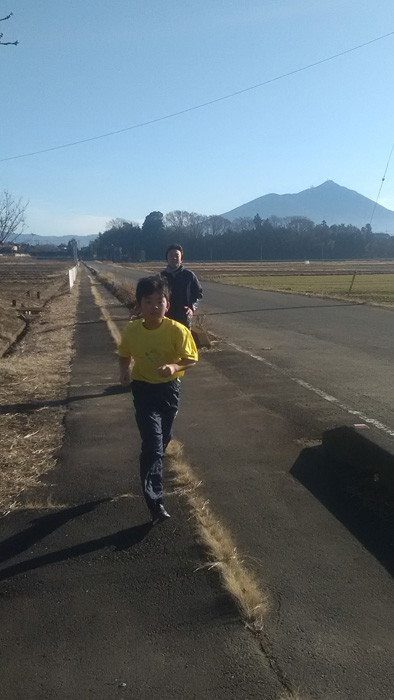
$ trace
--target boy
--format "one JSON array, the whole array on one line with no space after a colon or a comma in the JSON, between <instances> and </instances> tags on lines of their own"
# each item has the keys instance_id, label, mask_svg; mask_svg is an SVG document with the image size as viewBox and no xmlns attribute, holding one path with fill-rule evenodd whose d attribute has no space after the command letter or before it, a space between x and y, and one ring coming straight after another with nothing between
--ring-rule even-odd
<instances>
[{"instance_id":1,"label":"boy","mask_svg":"<svg viewBox=\"0 0 394 700\"><path fill-rule=\"evenodd\" d=\"M152 525L171 517L163 506L162 481L162 459L171 437L172 425L178 409L180 386L180 378L188 368L194 365L198 359L198 353L190 331L179 323L164 316L169 308L169 290L166 282L160 275L139 279L136 290L137 309L142 317L129 322L124 329L119 347L120 382L125 386L130 384L129 366L132 358L134 362L131 377L131 385L137 425L142 439L140 459L140 472L143 491L146 502L151 513Z\"/></svg>"}]
</instances>

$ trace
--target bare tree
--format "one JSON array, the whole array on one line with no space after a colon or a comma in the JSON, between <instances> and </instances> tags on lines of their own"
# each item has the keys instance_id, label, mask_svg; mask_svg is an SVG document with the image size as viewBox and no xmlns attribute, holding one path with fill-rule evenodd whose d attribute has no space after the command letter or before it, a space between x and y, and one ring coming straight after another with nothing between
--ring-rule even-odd
<instances>
[{"instance_id":1,"label":"bare tree","mask_svg":"<svg viewBox=\"0 0 394 700\"><path fill-rule=\"evenodd\" d=\"M187 234L193 237L197 237L204 233L203 227L206 217L203 215L198 214L194 212L190 212L183 210L174 210L167 213L165 217L165 225L173 230L173 234Z\"/></svg>"},{"instance_id":2,"label":"bare tree","mask_svg":"<svg viewBox=\"0 0 394 700\"><path fill-rule=\"evenodd\" d=\"M120 229L124 227L124 226L133 223L130 221L120 217L115 217L117 218L113 218L107 222L105 230L109 231L112 229Z\"/></svg>"},{"instance_id":3,"label":"bare tree","mask_svg":"<svg viewBox=\"0 0 394 700\"><path fill-rule=\"evenodd\" d=\"M215 236L217 235L221 235L231 226L231 222L227 219L219 215L210 215L207 220L208 227L208 231L211 235Z\"/></svg>"},{"instance_id":4,"label":"bare tree","mask_svg":"<svg viewBox=\"0 0 394 700\"><path fill-rule=\"evenodd\" d=\"M1 31L0 36L0 45L18 45L19 42L18 41L10 42L3 42L2 39L4 34ZM3 18L0 18L0 21L5 21L9 19L13 16L13 15L12 11L9 15Z\"/></svg>"},{"instance_id":5,"label":"bare tree","mask_svg":"<svg viewBox=\"0 0 394 700\"><path fill-rule=\"evenodd\" d=\"M237 232L246 231L251 231L255 229L254 221L252 217L238 217L231 222L231 226L232 230Z\"/></svg>"},{"instance_id":6,"label":"bare tree","mask_svg":"<svg viewBox=\"0 0 394 700\"><path fill-rule=\"evenodd\" d=\"M19 200L15 200L7 190L4 190L2 194L0 194L0 243L4 243L12 238L15 240L16 237L22 233L25 227L25 212L29 202L23 203L21 197Z\"/></svg>"}]
</instances>

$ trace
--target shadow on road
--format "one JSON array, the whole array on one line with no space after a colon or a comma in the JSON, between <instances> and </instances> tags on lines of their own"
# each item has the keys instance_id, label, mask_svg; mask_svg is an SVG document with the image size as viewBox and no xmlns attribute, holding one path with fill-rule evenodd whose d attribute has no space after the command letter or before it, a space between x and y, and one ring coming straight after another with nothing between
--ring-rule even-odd
<instances>
[{"instance_id":1,"label":"shadow on road","mask_svg":"<svg viewBox=\"0 0 394 700\"><path fill-rule=\"evenodd\" d=\"M0 570L0 582L21 574L56 563L68 560L106 548L110 548L119 551L129 549L143 540L153 527L150 521L143 524L125 529L115 533L40 556L14 564ZM32 534L30 530L10 538L1 545L8 554L3 560L23 551L72 518L87 512L102 503L111 499L102 499L104 500L89 503L66 510L53 516L45 516L37 520Z\"/></svg>"},{"instance_id":2,"label":"shadow on road","mask_svg":"<svg viewBox=\"0 0 394 700\"><path fill-rule=\"evenodd\" d=\"M69 396L65 398L52 400L2 405L0 407L0 415L31 412L46 407L66 406L74 402L116 395L130 392L130 388L128 386L114 385L105 388L102 392L98 393L86 394Z\"/></svg>"},{"instance_id":3,"label":"shadow on road","mask_svg":"<svg viewBox=\"0 0 394 700\"><path fill-rule=\"evenodd\" d=\"M394 577L394 518L379 510L372 500L368 503L368 495L357 492L347 475L346 468L332 462L322 447L304 448L289 472L304 486L340 521L385 568Z\"/></svg>"},{"instance_id":4,"label":"shadow on road","mask_svg":"<svg viewBox=\"0 0 394 700\"><path fill-rule=\"evenodd\" d=\"M235 315L247 313L289 311L305 309L315 309L334 308L346 306L360 306L360 304L355 302L342 302L339 301L335 304L323 304L318 307L315 305L305 305L286 307L261 308L247 309L235 310L212 312L205 312L204 315L208 317L209 316Z\"/></svg>"},{"instance_id":5,"label":"shadow on road","mask_svg":"<svg viewBox=\"0 0 394 700\"><path fill-rule=\"evenodd\" d=\"M100 505L110 501L110 498L103 499L89 502L75 506L42 516L33 520L31 526L27 529L8 538L0 543L0 563L5 561L25 551L38 542L71 520L88 513L92 511Z\"/></svg>"}]
</instances>

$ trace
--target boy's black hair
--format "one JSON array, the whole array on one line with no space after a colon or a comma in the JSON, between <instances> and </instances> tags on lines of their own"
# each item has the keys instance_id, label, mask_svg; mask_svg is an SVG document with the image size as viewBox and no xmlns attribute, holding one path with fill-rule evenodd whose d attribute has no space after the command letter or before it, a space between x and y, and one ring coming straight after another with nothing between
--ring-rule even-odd
<instances>
[{"instance_id":1,"label":"boy's black hair","mask_svg":"<svg viewBox=\"0 0 394 700\"><path fill-rule=\"evenodd\" d=\"M156 275L143 278L138 281L136 289L136 300L139 305L143 297L151 296L153 294L157 292L164 295L167 300L169 300L169 290L167 282L161 275Z\"/></svg>"},{"instance_id":2,"label":"boy's black hair","mask_svg":"<svg viewBox=\"0 0 394 700\"><path fill-rule=\"evenodd\" d=\"M168 246L168 247L165 254L165 259L167 260L168 253L173 250L177 250L180 251L183 260L184 253L183 248L180 244L172 244Z\"/></svg>"}]
</instances>

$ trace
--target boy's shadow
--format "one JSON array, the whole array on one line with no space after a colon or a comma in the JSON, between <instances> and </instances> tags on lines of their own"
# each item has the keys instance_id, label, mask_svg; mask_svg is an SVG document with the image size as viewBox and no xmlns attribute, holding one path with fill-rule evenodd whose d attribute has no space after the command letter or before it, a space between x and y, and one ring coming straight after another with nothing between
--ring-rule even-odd
<instances>
[{"instance_id":1,"label":"boy's shadow","mask_svg":"<svg viewBox=\"0 0 394 700\"><path fill-rule=\"evenodd\" d=\"M70 559L102 549L106 547L110 547L118 551L130 548L142 541L152 528L152 522L147 522L97 539L85 542L50 553L17 563L0 570L0 582L18 574ZM20 554L69 521L81 515L88 513L101 504L112 500L107 498L86 503L35 519L31 527L24 531L10 537L0 543L0 562L4 562Z\"/></svg>"}]
</instances>

